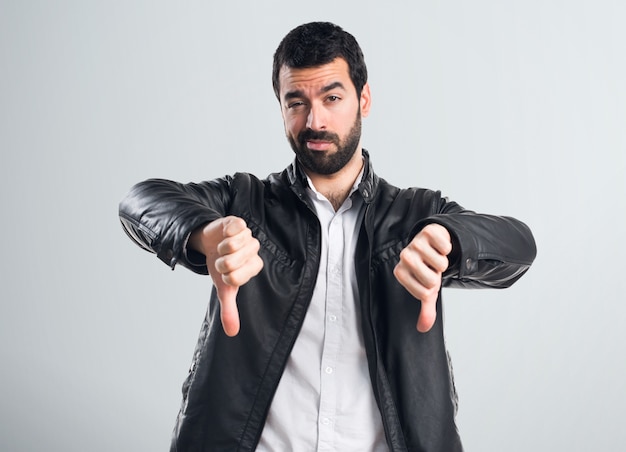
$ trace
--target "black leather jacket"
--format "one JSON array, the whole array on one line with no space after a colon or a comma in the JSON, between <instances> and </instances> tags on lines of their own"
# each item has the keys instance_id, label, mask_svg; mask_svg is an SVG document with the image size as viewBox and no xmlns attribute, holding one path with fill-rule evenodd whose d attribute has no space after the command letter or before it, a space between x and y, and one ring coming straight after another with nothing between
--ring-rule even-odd
<instances>
[{"instance_id":1,"label":"black leather jacket","mask_svg":"<svg viewBox=\"0 0 626 452\"><path fill-rule=\"evenodd\" d=\"M213 292L188 376L183 385L183 401L172 440L171 451L253 451L259 439L272 398L307 311L318 272L320 253L320 225L305 193L306 180L296 163L262 181L246 173L198 184L182 184L161 180L149 180L134 186L120 205L120 216L124 229L135 242L174 268L177 262L199 273L208 273L202 256L186 251L186 241L193 229L227 214L242 217L260 242L264 270L240 289L237 297L242 327L238 336L229 339L222 331L217 300ZM453 237L451 264L444 276L443 286L507 288L527 271L537 253L531 232L523 223L511 218L475 214L429 190L396 188L374 174L365 151L366 168L358 191L366 202L366 212L359 236L355 260L360 298L362 325L371 379L390 451L460 452L462 448L455 422L456 394L443 336L441 302L439 298L437 322L425 335L415 330L420 304L398 283L392 273L400 252L424 225L435 222L445 226Z\"/></svg>"}]
</instances>

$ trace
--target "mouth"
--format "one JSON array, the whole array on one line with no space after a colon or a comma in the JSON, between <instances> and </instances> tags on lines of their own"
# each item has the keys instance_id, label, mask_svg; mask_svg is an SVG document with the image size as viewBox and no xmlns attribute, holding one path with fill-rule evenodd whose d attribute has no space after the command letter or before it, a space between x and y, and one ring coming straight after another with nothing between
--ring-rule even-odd
<instances>
[{"instance_id":1,"label":"mouth","mask_svg":"<svg viewBox=\"0 0 626 452\"><path fill-rule=\"evenodd\" d=\"M306 143L307 148L311 150L318 151L325 151L329 150L333 143L331 141L315 140L307 140Z\"/></svg>"}]
</instances>

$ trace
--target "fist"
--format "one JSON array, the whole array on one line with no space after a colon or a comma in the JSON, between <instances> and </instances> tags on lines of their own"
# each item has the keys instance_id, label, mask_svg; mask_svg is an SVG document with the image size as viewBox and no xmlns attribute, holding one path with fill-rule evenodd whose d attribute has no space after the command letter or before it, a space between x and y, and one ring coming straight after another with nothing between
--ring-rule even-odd
<instances>
[{"instance_id":1,"label":"fist","mask_svg":"<svg viewBox=\"0 0 626 452\"><path fill-rule=\"evenodd\" d=\"M448 256L452 250L451 236L446 228L437 224L429 224L422 229L400 253L400 260L394 269L394 275L400 284L417 299L421 300L421 309L417 324L417 331L426 332L431 329L436 319L436 304L442 280L442 275L447 269L449 265Z\"/></svg>"},{"instance_id":2,"label":"fist","mask_svg":"<svg viewBox=\"0 0 626 452\"><path fill-rule=\"evenodd\" d=\"M231 216L216 220L204 226L193 233L190 239L191 246L205 255L207 267L217 293L220 304L222 325L226 334L231 337L239 333L240 325L236 297L240 286L245 284L262 270L263 262L259 255L260 244L247 226L244 220L238 217Z\"/></svg>"}]
</instances>

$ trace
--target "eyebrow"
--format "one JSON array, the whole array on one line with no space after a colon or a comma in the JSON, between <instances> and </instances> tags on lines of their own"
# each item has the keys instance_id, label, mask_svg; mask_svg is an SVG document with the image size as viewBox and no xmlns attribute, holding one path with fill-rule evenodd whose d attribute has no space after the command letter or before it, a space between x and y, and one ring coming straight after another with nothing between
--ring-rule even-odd
<instances>
[{"instance_id":1,"label":"eyebrow","mask_svg":"<svg viewBox=\"0 0 626 452\"><path fill-rule=\"evenodd\" d=\"M345 88L343 84L341 83L342 82L336 81L324 87L320 90L321 93L325 93L333 90L337 88L341 88L341 89L345 90Z\"/></svg>"},{"instance_id":2,"label":"eyebrow","mask_svg":"<svg viewBox=\"0 0 626 452\"><path fill-rule=\"evenodd\" d=\"M320 89L319 93L326 93L335 89L338 88L345 90L344 86L341 82L337 81L325 86ZM284 100L288 100L296 98L300 98L304 97L304 92L301 90L288 91L284 96Z\"/></svg>"}]
</instances>

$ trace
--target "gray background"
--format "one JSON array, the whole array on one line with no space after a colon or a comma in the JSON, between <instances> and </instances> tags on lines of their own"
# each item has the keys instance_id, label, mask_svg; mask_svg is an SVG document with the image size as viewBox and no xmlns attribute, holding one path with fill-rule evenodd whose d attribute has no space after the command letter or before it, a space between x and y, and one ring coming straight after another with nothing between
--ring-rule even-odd
<instances>
[{"instance_id":1,"label":"gray background","mask_svg":"<svg viewBox=\"0 0 626 452\"><path fill-rule=\"evenodd\" d=\"M468 451L616 451L626 442L623 408L626 404L625 278L619 264L624 257L626 114L626 8L623 1L498 0L303 2L25 1L0 1L1 284L0 289L0 451L166 451L180 400L180 388L189 364L210 289L210 281L180 268L173 272L154 257L136 248L124 235L117 220L117 204L133 183L152 176L193 182L247 170L262 176L285 167L292 159L270 83L271 57L281 37L299 23L322 19L337 22L357 37L365 52L373 95L373 109L364 126L364 140L379 174L398 185L435 188L473 210L517 216L533 228L540 252L533 268L515 287L505 291L446 291L446 338L454 361L460 404L458 425Z\"/></svg>"}]
</instances>

